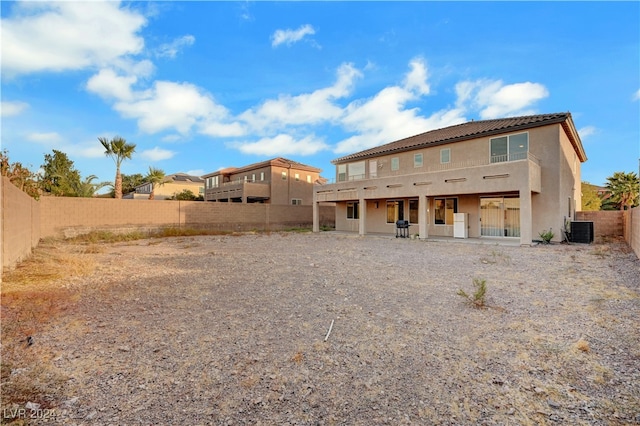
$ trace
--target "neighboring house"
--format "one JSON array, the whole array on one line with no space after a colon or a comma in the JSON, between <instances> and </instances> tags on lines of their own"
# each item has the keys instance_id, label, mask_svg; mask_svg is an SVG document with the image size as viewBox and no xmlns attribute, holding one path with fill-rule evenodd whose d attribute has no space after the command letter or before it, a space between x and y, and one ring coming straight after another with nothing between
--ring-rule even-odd
<instances>
[{"instance_id":1,"label":"neighboring house","mask_svg":"<svg viewBox=\"0 0 640 426\"><path fill-rule=\"evenodd\" d=\"M279 157L269 160L237 168L227 168L219 171L204 175L205 183L205 201L255 203L307 205L312 205L314 183L320 179L320 169Z\"/></svg>"},{"instance_id":2,"label":"neighboring house","mask_svg":"<svg viewBox=\"0 0 640 426\"><path fill-rule=\"evenodd\" d=\"M395 234L397 220L408 220L411 224L409 234L418 234L421 239L431 236L454 236L454 219L461 219L456 213L466 213L468 237L493 237L517 239L525 246L538 238L540 232L552 229L558 242L561 238L561 227L575 216L576 206L581 206L581 185L580 166L587 158L570 113L557 113L470 122L428 132L342 157L332 161L336 166L336 183L314 186L314 231L318 231L318 203L336 202L336 230L352 231L360 234L375 233Z\"/></svg>"},{"instance_id":3,"label":"neighboring house","mask_svg":"<svg viewBox=\"0 0 640 426\"><path fill-rule=\"evenodd\" d=\"M164 183L155 187L154 196L154 200L163 200L171 198L186 189L190 190L196 197L204 195L204 182L203 178L182 173L177 173L165 176ZM144 183L135 187L134 192L125 195L123 198L134 199L148 199L152 189L151 183Z\"/></svg>"}]
</instances>

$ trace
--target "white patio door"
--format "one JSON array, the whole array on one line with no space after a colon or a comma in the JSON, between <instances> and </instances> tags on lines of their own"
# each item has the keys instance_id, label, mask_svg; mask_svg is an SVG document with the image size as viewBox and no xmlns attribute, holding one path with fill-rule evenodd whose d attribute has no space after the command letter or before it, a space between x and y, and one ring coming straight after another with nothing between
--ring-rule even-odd
<instances>
[{"instance_id":1,"label":"white patio door","mask_svg":"<svg viewBox=\"0 0 640 426\"><path fill-rule=\"evenodd\" d=\"M481 236L504 237L520 237L520 215L519 198L513 197L489 197L485 198L481 198Z\"/></svg>"}]
</instances>

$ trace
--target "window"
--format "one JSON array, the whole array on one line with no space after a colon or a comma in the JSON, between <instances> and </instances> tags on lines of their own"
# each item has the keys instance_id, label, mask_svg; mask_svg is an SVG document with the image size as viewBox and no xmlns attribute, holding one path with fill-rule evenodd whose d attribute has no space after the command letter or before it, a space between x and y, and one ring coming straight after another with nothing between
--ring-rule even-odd
<instances>
[{"instance_id":1,"label":"window","mask_svg":"<svg viewBox=\"0 0 640 426\"><path fill-rule=\"evenodd\" d=\"M302 199L294 199L296 198L292 199L292 205L302 205Z\"/></svg>"},{"instance_id":2,"label":"window","mask_svg":"<svg viewBox=\"0 0 640 426\"><path fill-rule=\"evenodd\" d=\"M518 134L490 139L490 147L491 163L520 160L527 158L528 148L528 133L522 133Z\"/></svg>"},{"instance_id":3,"label":"window","mask_svg":"<svg viewBox=\"0 0 640 426\"><path fill-rule=\"evenodd\" d=\"M404 220L404 200L394 200L392 201L387 201L387 223L391 223L395 224L399 220Z\"/></svg>"},{"instance_id":4,"label":"window","mask_svg":"<svg viewBox=\"0 0 640 426\"><path fill-rule=\"evenodd\" d=\"M260 172L260 181L264 181L265 176L264 172Z\"/></svg>"},{"instance_id":5,"label":"window","mask_svg":"<svg viewBox=\"0 0 640 426\"><path fill-rule=\"evenodd\" d=\"M418 209L419 204L419 200L415 199L411 200L409 200L409 221L411 224L415 224L419 223L419 207Z\"/></svg>"},{"instance_id":6,"label":"window","mask_svg":"<svg viewBox=\"0 0 640 426\"><path fill-rule=\"evenodd\" d=\"M255 173L253 174L252 175L251 181L254 182L256 181L256 175Z\"/></svg>"},{"instance_id":7,"label":"window","mask_svg":"<svg viewBox=\"0 0 640 426\"><path fill-rule=\"evenodd\" d=\"M363 160L362 162L352 163L348 164L348 172L349 180L355 180L364 179L365 177L365 163Z\"/></svg>"},{"instance_id":8,"label":"window","mask_svg":"<svg viewBox=\"0 0 640 426\"><path fill-rule=\"evenodd\" d=\"M359 219L359 202L348 202L347 205L347 219Z\"/></svg>"},{"instance_id":9,"label":"window","mask_svg":"<svg viewBox=\"0 0 640 426\"><path fill-rule=\"evenodd\" d=\"M310 175L307 175L306 179L307 181L307 183L312 183L312 179Z\"/></svg>"},{"instance_id":10,"label":"window","mask_svg":"<svg viewBox=\"0 0 640 426\"><path fill-rule=\"evenodd\" d=\"M378 168L376 160L370 160L369 163L369 178L376 178L377 176L377 168Z\"/></svg>"},{"instance_id":11,"label":"window","mask_svg":"<svg viewBox=\"0 0 640 426\"><path fill-rule=\"evenodd\" d=\"M434 224L447 225L453 225L453 214L457 212L457 198L435 198L434 200L435 204L434 209L435 217Z\"/></svg>"},{"instance_id":12,"label":"window","mask_svg":"<svg viewBox=\"0 0 640 426\"><path fill-rule=\"evenodd\" d=\"M347 180L346 169L346 164L341 164L337 166L338 178L338 182L342 182Z\"/></svg>"},{"instance_id":13,"label":"window","mask_svg":"<svg viewBox=\"0 0 640 426\"><path fill-rule=\"evenodd\" d=\"M414 168L418 168L423 166L423 154L421 153L417 153L419 154L414 154Z\"/></svg>"},{"instance_id":14,"label":"window","mask_svg":"<svg viewBox=\"0 0 640 426\"><path fill-rule=\"evenodd\" d=\"M391 169L392 171L396 171L399 170L399 159L398 157L395 157L391 158Z\"/></svg>"},{"instance_id":15,"label":"window","mask_svg":"<svg viewBox=\"0 0 640 426\"><path fill-rule=\"evenodd\" d=\"M282 180L286 180L287 178L287 173L286 171L282 171L281 176L282 174Z\"/></svg>"},{"instance_id":16,"label":"window","mask_svg":"<svg viewBox=\"0 0 640 426\"><path fill-rule=\"evenodd\" d=\"M243 181L244 179L245 184L248 180L248 176L244 176Z\"/></svg>"},{"instance_id":17,"label":"window","mask_svg":"<svg viewBox=\"0 0 640 426\"><path fill-rule=\"evenodd\" d=\"M295 173L295 174L294 176L296 181L299 181L300 180L300 176L299 173Z\"/></svg>"},{"instance_id":18,"label":"window","mask_svg":"<svg viewBox=\"0 0 640 426\"><path fill-rule=\"evenodd\" d=\"M447 149L441 149L440 152L440 160L441 164L445 164L450 162L450 148L445 148Z\"/></svg>"}]
</instances>

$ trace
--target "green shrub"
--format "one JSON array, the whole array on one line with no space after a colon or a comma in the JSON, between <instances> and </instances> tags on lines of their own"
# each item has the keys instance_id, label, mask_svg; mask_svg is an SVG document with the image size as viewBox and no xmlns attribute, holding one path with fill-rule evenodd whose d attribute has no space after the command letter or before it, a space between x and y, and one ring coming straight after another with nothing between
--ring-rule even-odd
<instances>
[{"instance_id":1,"label":"green shrub","mask_svg":"<svg viewBox=\"0 0 640 426\"><path fill-rule=\"evenodd\" d=\"M541 238L544 244L549 244L553 238L555 234L553 233L551 228L550 227L549 231L544 231L539 233L539 235Z\"/></svg>"},{"instance_id":2,"label":"green shrub","mask_svg":"<svg viewBox=\"0 0 640 426\"><path fill-rule=\"evenodd\" d=\"M481 308L485 307L485 301L487 289L486 283L486 279L473 278L473 284L475 288L475 292L471 295L467 294L464 290L460 289L458 290L457 294L467 299L473 306L477 308Z\"/></svg>"}]
</instances>

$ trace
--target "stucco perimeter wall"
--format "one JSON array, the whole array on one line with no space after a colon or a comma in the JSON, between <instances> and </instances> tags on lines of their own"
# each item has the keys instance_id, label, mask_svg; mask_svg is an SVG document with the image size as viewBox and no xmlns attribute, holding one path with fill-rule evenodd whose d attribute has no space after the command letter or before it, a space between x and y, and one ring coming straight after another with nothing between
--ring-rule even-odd
<instances>
[{"instance_id":1,"label":"stucco perimeter wall","mask_svg":"<svg viewBox=\"0 0 640 426\"><path fill-rule=\"evenodd\" d=\"M40 207L38 202L13 185L8 178L2 176L2 221L1 234L2 246L1 251L2 267L12 267L30 254L33 248L37 246L40 236Z\"/></svg>"},{"instance_id":2,"label":"stucco perimeter wall","mask_svg":"<svg viewBox=\"0 0 640 426\"><path fill-rule=\"evenodd\" d=\"M188 201L128 200L50 197L41 199L41 237L70 237L96 230L111 230L115 232L126 232L134 230L153 230L165 227L178 227L233 231L262 230L279 230L291 227L310 227L312 223L312 206L290 206L263 204L217 203ZM335 207L325 207L320 211L326 225L333 226L335 219Z\"/></svg>"},{"instance_id":3,"label":"stucco perimeter wall","mask_svg":"<svg viewBox=\"0 0 640 426\"><path fill-rule=\"evenodd\" d=\"M594 236L597 237L620 236L624 236L624 230L623 211L580 211L576 213L576 221L589 221L594 222Z\"/></svg>"},{"instance_id":4,"label":"stucco perimeter wall","mask_svg":"<svg viewBox=\"0 0 640 426\"><path fill-rule=\"evenodd\" d=\"M640 258L640 207L636 207L636 208L629 210L624 211L623 217L624 221L624 236L626 241L631 247L634 251L637 257Z\"/></svg>"}]
</instances>

